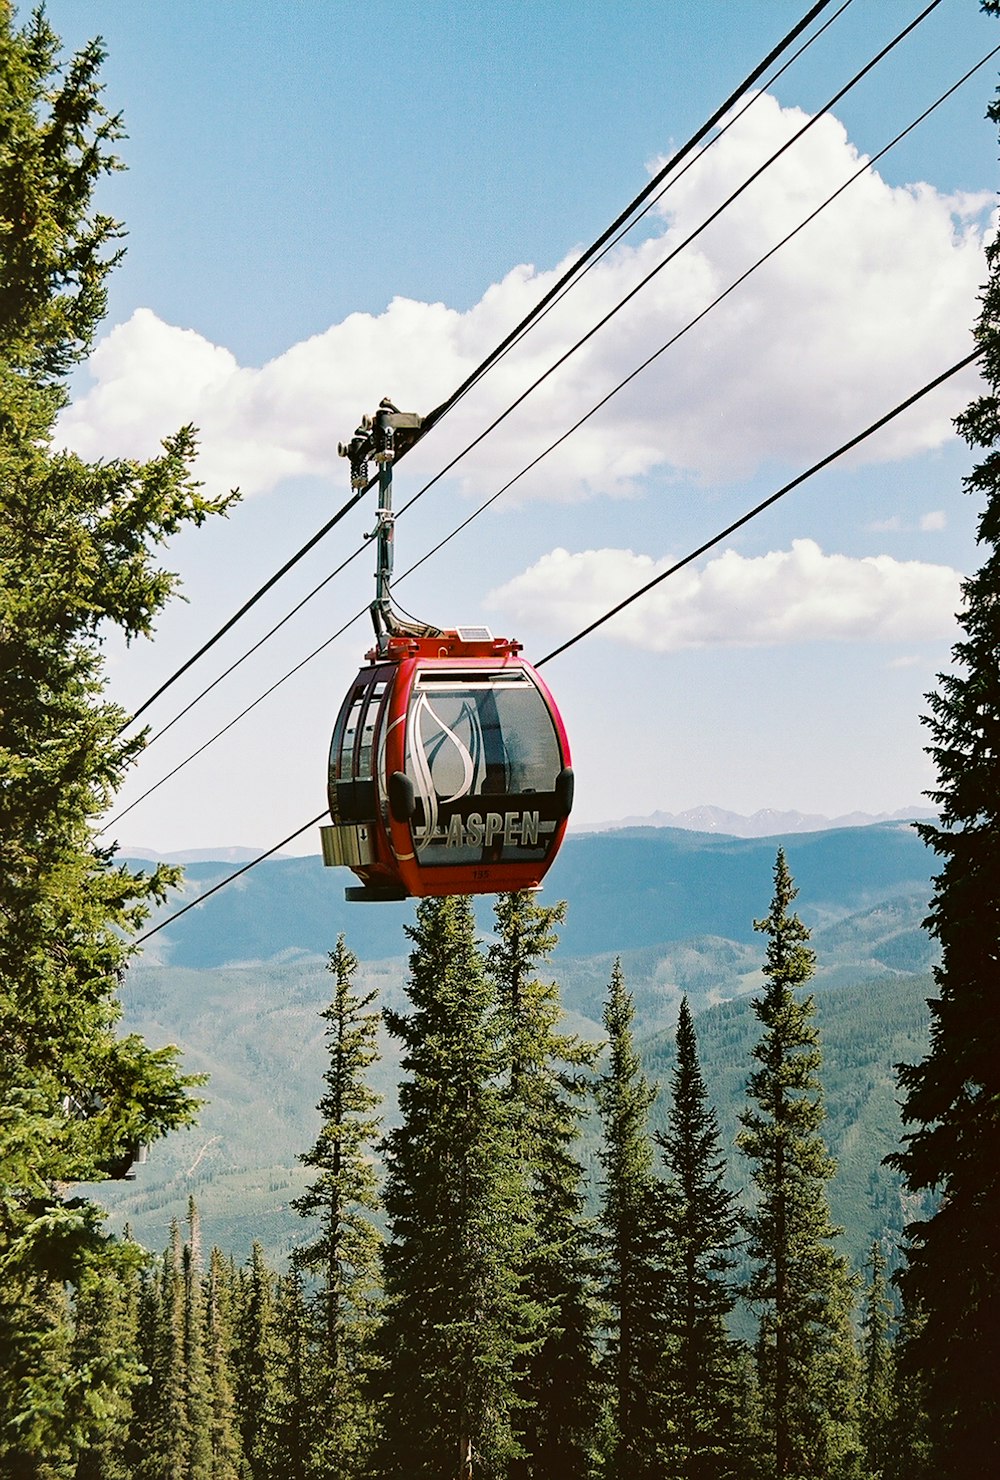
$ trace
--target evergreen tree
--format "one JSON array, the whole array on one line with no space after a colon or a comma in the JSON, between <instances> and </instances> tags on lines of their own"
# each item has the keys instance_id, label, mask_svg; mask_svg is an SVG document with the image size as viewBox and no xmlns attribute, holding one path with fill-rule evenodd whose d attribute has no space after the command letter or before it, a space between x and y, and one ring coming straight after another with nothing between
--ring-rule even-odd
<instances>
[{"instance_id":1,"label":"evergreen tree","mask_svg":"<svg viewBox=\"0 0 1000 1480\"><path fill-rule=\"evenodd\" d=\"M367 1012L377 994L356 995L352 983L358 962L340 937L328 963L335 982L333 1001L322 1015L327 1024L329 1066L324 1076L325 1092L318 1105L324 1123L314 1147L299 1159L318 1174L305 1193L291 1204L302 1217L320 1221L315 1235L292 1253L293 1268L316 1277L317 1348L315 1354L318 1421L315 1426L317 1460L327 1471L345 1477L363 1469L372 1446L372 1413L366 1379L372 1362L377 1295L380 1284L379 1253L381 1238L370 1216L378 1207L375 1170L371 1150L379 1123L374 1113L380 1101L364 1077L377 1056L378 1013Z\"/></svg>"},{"instance_id":2,"label":"evergreen tree","mask_svg":"<svg viewBox=\"0 0 1000 1480\"><path fill-rule=\"evenodd\" d=\"M894 1408L894 1368L891 1334L893 1307L886 1280L886 1265L880 1242L872 1243L869 1262L870 1277L864 1296L862 1316L862 1356L863 1362L862 1429L867 1468L873 1480L878 1480L886 1474L891 1451Z\"/></svg>"},{"instance_id":3,"label":"evergreen tree","mask_svg":"<svg viewBox=\"0 0 1000 1480\"><path fill-rule=\"evenodd\" d=\"M839 1480L861 1473L858 1404L859 1364L852 1331L853 1283L845 1260L835 1252L831 1241L842 1231L831 1225L826 1189L835 1169L820 1133L824 1115L818 1072L822 1063L812 997L799 1001L794 992L812 977L815 957L807 945L809 931L789 909L796 893L783 851L779 848L774 870L775 891L768 916L754 926L768 936L765 992L752 1006L765 1031L753 1052L759 1067L748 1078L748 1095L757 1105L742 1112L738 1143L752 1164L757 1203L746 1217L749 1253L755 1263L745 1292L761 1313L757 1362L771 1473L779 1480L808 1476Z\"/></svg>"},{"instance_id":4,"label":"evergreen tree","mask_svg":"<svg viewBox=\"0 0 1000 1480\"><path fill-rule=\"evenodd\" d=\"M932 1455L932 1446L922 1375L919 1365L910 1358L910 1347L921 1338L921 1316L908 1311L904 1301L903 1313L894 1349L894 1385L891 1429L887 1451L885 1480L936 1480L937 1474Z\"/></svg>"},{"instance_id":5,"label":"evergreen tree","mask_svg":"<svg viewBox=\"0 0 1000 1480\"><path fill-rule=\"evenodd\" d=\"M921 825L922 836L945 861L935 883L928 925L941 947L927 1056L919 1064L900 1067L904 1120L910 1128L895 1164L904 1171L911 1191L935 1193L937 1209L928 1220L911 1224L903 1284L909 1305L920 1309L923 1323L906 1350L917 1367L931 1423L935 1474L945 1479L1000 1473L1000 1404L996 1374L1000 1366L1000 1046L995 999L1000 938L1000 506L1000 239L987 248L988 277L976 332L985 389L955 422L962 437L983 456L964 483L983 503L976 536L986 555L978 571L963 584L962 637L953 649L954 669L939 676L927 719L938 788L929 794L940 815L937 825ZM998 0L984 0L983 9L1000 15ZM1000 101L995 101L987 116L1000 123Z\"/></svg>"},{"instance_id":6,"label":"evergreen tree","mask_svg":"<svg viewBox=\"0 0 1000 1480\"><path fill-rule=\"evenodd\" d=\"M724 1188L725 1166L714 1108L710 1107L698 1057L696 1034L686 996L680 1005L667 1132L656 1138L663 1154L664 1189L658 1201L657 1234L666 1264L663 1305L665 1449L663 1475L686 1480L717 1480L734 1472L741 1459L739 1394L735 1359L725 1322L736 1301L729 1276L736 1263L731 1251L737 1228L733 1194Z\"/></svg>"},{"instance_id":7,"label":"evergreen tree","mask_svg":"<svg viewBox=\"0 0 1000 1480\"><path fill-rule=\"evenodd\" d=\"M139 1355L139 1324L140 1274L146 1255L126 1234L117 1268L88 1271L79 1284L74 1305L73 1369L95 1406L101 1404L103 1422L78 1457L73 1480L133 1480L127 1452L130 1427L133 1420L133 1393L145 1380Z\"/></svg>"},{"instance_id":8,"label":"evergreen tree","mask_svg":"<svg viewBox=\"0 0 1000 1480\"><path fill-rule=\"evenodd\" d=\"M226 502L205 500L189 473L195 443L189 428L165 442L163 455L147 463L113 460L91 465L54 448L56 414L67 404L66 376L88 352L105 306L105 280L118 255L119 225L91 207L95 183L117 164L112 151L122 125L101 106L101 46L92 43L61 67L58 42L40 9L22 29L16 25L9 0L0 0L0 1470L29 1476L69 1446L82 1452L95 1434L79 1405L72 1366L61 1358L66 1332L56 1318L62 1286L114 1266L117 1256L102 1233L100 1209L81 1198L64 1196L67 1185L100 1179L128 1160L133 1147L189 1120L194 1111L172 1050L152 1051L138 1036L117 1037L118 985L136 927L177 874L131 874L95 843L94 827L144 739L122 734L127 715L104 699L99 637L110 623L129 638L149 632L176 579L153 564L152 549L188 521L199 522Z\"/></svg>"},{"instance_id":9,"label":"evergreen tree","mask_svg":"<svg viewBox=\"0 0 1000 1480\"><path fill-rule=\"evenodd\" d=\"M184 1245L179 1224L175 1218L171 1223L168 1247L164 1254L161 1267L158 1329L151 1373L155 1394L154 1416L139 1474L140 1480L188 1480L191 1452L191 1439L188 1405L188 1317Z\"/></svg>"},{"instance_id":10,"label":"evergreen tree","mask_svg":"<svg viewBox=\"0 0 1000 1480\"><path fill-rule=\"evenodd\" d=\"M609 1321L605 1366L610 1405L608 1434L609 1474L616 1480L637 1480L660 1475L658 1451L662 1436L662 1252L656 1240L655 1213L657 1194L647 1116L657 1090L644 1078L632 1035L634 1008L619 964L615 961L602 1021L608 1034L609 1061L595 1088L605 1140L599 1156L604 1173L600 1209L605 1300Z\"/></svg>"},{"instance_id":11,"label":"evergreen tree","mask_svg":"<svg viewBox=\"0 0 1000 1480\"><path fill-rule=\"evenodd\" d=\"M188 1442L187 1480L213 1480L212 1417L212 1395L206 1357L206 1317L204 1301L200 1219L194 1198L190 1196L188 1207L188 1237L183 1250L184 1294L184 1393Z\"/></svg>"},{"instance_id":12,"label":"evergreen tree","mask_svg":"<svg viewBox=\"0 0 1000 1480\"><path fill-rule=\"evenodd\" d=\"M132 1392L132 1415L124 1446L123 1462L128 1480L146 1480L151 1473L149 1460L160 1441L160 1396L156 1381L159 1359L162 1312L160 1269L156 1261L150 1260L140 1269L139 1280L137 1330L135 1352L146 1380Z\"/></svg>"},{"instance_id":13,"label":"evergreen tree","mask_svg":"<svg viewBox=\"0 0 1000 1480\"><path fill-rule=\"evenodd\" d=\"M516 1374L531 1319L517 1288L527 1203L514 1157L509 1113L497 1079L502 1066L493 996L477 946L471 901L463 897L421 899L410 935L410 1015L385 1014L391 1031L402 1041L405 1079L400 1087L401 1124L384 1140L387 1172L384 1199L391 1232L384 1258L386 1308L379 1341L384 1363L380 1474L417 1480L454 1480L455 1475L500 1480L517 1451Z\"/></svg>"},{"instance_id":14,"label":"evergreen tree","mask_svg":"<svg viewBox=\"0 0 1000 1480\"><path fill-rule=\"evenodd\" d=\"M584 1206L583 1171L576 1152L588 1083L584 1072L592 1067L598 1049L558 1030L562 1014L557 985L539 981L536 969L556 945L555 926L563 919L566 905L540 906L528 891L499 895L495 907L498 937L488 953L488 969L496 989L506 1062L507 1098L514 1129L516 1152L523 1166L530 1198L527 1232L521 1270L521 1292L540 1312L540 1339L526 1351L518 1378L522 1456L512 1462L509 1475L527 1480L577 1480L591 1472L600 1398L596 1361L597 1273Z\"/></svg>"},{"instance_id":15,"label":"evergreen tree","mask_svg":"<svg viewBox=\"0 0 1000 1480\"><path fill-rule=\"evenodd\" d=\"M234 1371L237 1409L244 1460L251 1480L269 1480L268 1421L274 1407L273 1391L276 1379L274 1356L274 1314L275 1276L268 1266L260 1242L254 1241L247 1266L240 1271L235 1293L235 1322Z\"/></svg>"},{"instance_id":16,"label":"evergreen tree","mask_svg":"<svg viewBox=\"0 0 1000 1480\"><path fill-rule=\"evenodd\" d=\"M210 1256L205 1305L205 1357L208 1392L211 1406L210 1427L211 1470L212 1480L240 1480L243 1473L242 1452L237 1424L232 1366L232 1275L229 1263L217 1247L213 1247Z\"/></svg>"},{"instance_id":17,"label":"evergreen tree","mask_svg":"<svg viewBox=\"0 0 1000 1480\"><path fill-rule=\"evenodd\" d=\"M276 1480L308 1480L314 1476L345 1476L351 1471L341 1466L337 1450L344 1445L335 1445L328 1461L319 1454L327 1420L324 1399L324 1378L314 1339L316 1324L307 1305L301 1275L294 1268L287 1276L278 1278L269 1355L272 1376L265 1413L261 1452L266 1458L261 1472ZM342 1440L342 1433L334 1433L334 1440Z\"/></svg>"}]
</instances>

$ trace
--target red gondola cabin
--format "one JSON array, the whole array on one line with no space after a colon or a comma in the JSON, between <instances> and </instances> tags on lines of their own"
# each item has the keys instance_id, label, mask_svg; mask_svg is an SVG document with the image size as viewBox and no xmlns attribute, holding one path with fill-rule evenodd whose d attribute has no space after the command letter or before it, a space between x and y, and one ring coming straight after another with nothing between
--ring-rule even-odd
<instances>
[{"instance_id":1,"label":"red gondola cabin","mask_svg":"<svg viewBox=\"0 0 1000 1480\"><path fill-rule=\"evenodd\" d=\"M364 886L347 890L348 899L380 899L498 892L536 887L553 861L565 832L574 794L567 735L551 695L538 673L519 655L520 643L493 637L486 628L458 629L431 637L393 633L372 651L345 699L334 730L329 763L329 800L332 824L322 829L324 862L351 867Z\"/></svg>"}]
</instances>

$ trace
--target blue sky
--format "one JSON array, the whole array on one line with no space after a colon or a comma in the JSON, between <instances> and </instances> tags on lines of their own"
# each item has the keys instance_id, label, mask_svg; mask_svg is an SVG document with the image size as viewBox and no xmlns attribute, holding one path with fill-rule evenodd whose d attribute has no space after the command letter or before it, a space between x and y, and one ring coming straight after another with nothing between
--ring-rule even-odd
<instances>
[{"instance_id":1,"label":"blue sky","mask_svg":"<svg viewBox=\"0 0 1000 1480\"><path fill-rule=\"evenodd\" d=\"M52 0L47 13L69 47L103 34L108 103L126 115L125 171L106 183L101 204L126 221L129 253L113 284L107 327L61 431L86 456L143 455L183 421L203 429L202 477L212 489L240 484L246 499L227 521L177 539L168 555L188 597L163 616L155 643L108 647L113 695L137 705L347 496L346 468L334 448L385 393L409 409L429 411L535 301L570 254L591 240L806 10L800 3L397 4ZM439 623L487 621L541 657L594 614L823 455L966 352L996 188L996 130L983 116L997 77L997 57L583 431L398 589L402 604ZM842 813L911 807L932 780L918 714L953 641L958 578L974 567L974 506L960 486L970 458L948 426L977 383L969 374L854 456L814 479L651 600L546 668L573 737L579 822L713 805ZM398 524L397 567L403 570L560 433L1000 40L1000 25L969 0L945 0L923 24L551 381ZM397 502L414 492L921 9L899 0L857 0L522 346L398 469ZM272 844L322 809L328 730L369 638L362 621L113 828L123 843L159 849ZM149 750L121 798L132 801L370 600L372 562L367 553ZM154 731L359 544L373 517L369 508L348 519L219 649L150 711Z\"/></svg>"}]
</instances>

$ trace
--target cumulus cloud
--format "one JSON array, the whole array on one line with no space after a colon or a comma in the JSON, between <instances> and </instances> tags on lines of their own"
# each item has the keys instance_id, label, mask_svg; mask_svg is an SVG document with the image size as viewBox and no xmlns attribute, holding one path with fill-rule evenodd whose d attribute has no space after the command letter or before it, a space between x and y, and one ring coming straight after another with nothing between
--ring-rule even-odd
<instances>
[{"instance_id":1,"label":"cumulus cloud","mask_svg":"<svg viewBox=\"0 0 1000 1480\"><path fill-rule=\"evenodd\" d=\"M627 494L652 471L712 482L744 476L767 460L799 466L830 450L969 351L991 196L941 193L926 183L892 188L870 167L844 195L516 488L518 498ZM258 368L239 365L229 350L140 308L101 342L88 364L93 382L61 420L63 439L86 456L146 455L180 422L194 421L202 432L202 477L256 493L298 473L334 474L336 444L385 393L406 409L430 410L447 396L556 280L566 263L544 271L518 265L466 312L397 298L380 314L355 313ZM685 249L460 466L464 484L474 494L492 492L688 322L863 163L838 119L826 115L710 227ZM437 471L696 228L741 181L800 127L806 116L763 94L730 131L668 191L642 242L622 246L598 264L438 427L409 466ZM853 459L896 459L938 445L951 435L951 418L971 395L976 373L970 369L858 450Z\"/></svg>"},{"instance_id":2,"label":"cumulus cloud","mask_svg":"<svg viewBox=\"0 0 1000 1480\"><path fill-rule=\"evenodd\" d=\"M794 540L791 548L749 558L729 549L700 568L684 568L610 621L606 633L639 648L662 652L713 646L762 646L814 641L910 642L952 636L960 601L961 574L948 567L878 555L859 558L824 553L813 540ZM670 567L673 562L618 548L572 552L558 547L491 595L488 603L516 622L550 628L561 635L576 632Z\"/></svg>"}]
</instances>

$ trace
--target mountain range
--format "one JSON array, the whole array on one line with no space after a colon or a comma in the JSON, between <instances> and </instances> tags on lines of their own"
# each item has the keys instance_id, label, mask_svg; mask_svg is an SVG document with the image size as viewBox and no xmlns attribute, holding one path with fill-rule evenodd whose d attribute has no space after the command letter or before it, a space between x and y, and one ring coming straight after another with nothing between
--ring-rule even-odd
<instances>
[{"instance_id":1,"label":"mountain range","mask_svg":"<svg viewBox=\"0 0 1000 1480\"><path fill-rule=\"evenodd\" d=\"M752 923L768 910L776 847L783 846L800 891L795 907L812 932L832 1144L840 1162L833 1200L852 1256L860 1260L876 1226L891 1240L905 1217L901 1190L880 1166L901 1135L892 1064L923 1052L935 946L923 929L935 861L910 824L890 821L866 826L750 839L671 828L626 828L569 837L547 879L543 899L568 901L568 913L549 973L560 982L568 1029L600 1042L602 1008L613 963L619 957L635 1003L637 1039L650 1076L667 1085L676 1009L686 993L696 1018L706 1080L730 1145L758 1025L751 998L760 985L763 944ZM165 1246L170 1218L183 1216L189 1194L200 1204L206 1239L244 1258L254 1237L278 1258L305 1234L288 1203L306 1184L297 1158L315 1139L326 1057L321 1011L331 996L325 958L341 931L361 961L357 986L378 991L380 1005L404 1010L412 902L364 906L343 901L344 875L312 857L266 861L153 936L126 978L124 1026L157 1043L178 1042L188 1071L210 1074L200 1126L156 1144L134 1182L101 1187L99 1198L152 1249ZM232 872L232 859L192 863L181 894L164 907L161 920ZM384 1033L374 1079L392 1123L398 1074L397 1044ZM489 935L491 899L477 901L479 928ZM596 1164L593 1129L586 1154Z\"/></svg>"},{"instance_id":2,"label":"mountain range","mask_svg":"<svg viewBox=\"0 0 1000 1480\"><path fill-rule=\"evenodd\" d=\"M635 816L603 823L570 823L571 830L579 832L595 832L634 827L666 827L747 838L761 838L848 827L859 827L881 822L932 819L937 814L920 806L875 814L857 811L831 818L821 814L804 814L795 810L761 809L748 816L710 805L704 805L678 813L658 811L643 817Z\"/></svg>"}]
</instances>

